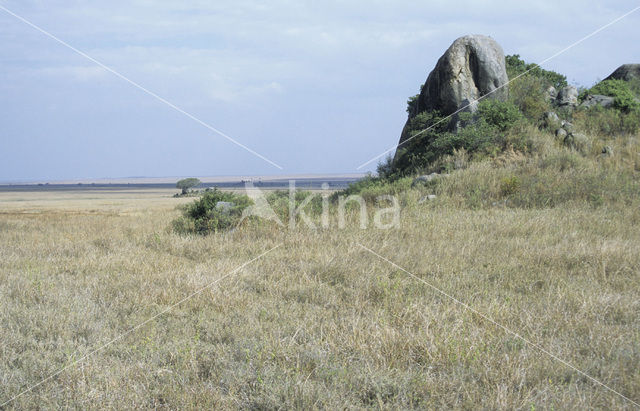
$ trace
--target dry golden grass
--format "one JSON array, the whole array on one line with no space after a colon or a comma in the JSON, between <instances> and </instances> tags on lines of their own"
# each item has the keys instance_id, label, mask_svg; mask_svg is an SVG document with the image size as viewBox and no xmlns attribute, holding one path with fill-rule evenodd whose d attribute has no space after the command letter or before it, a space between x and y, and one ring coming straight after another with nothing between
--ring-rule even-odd
<instances>
[{"instance_id":1,"label":"dry golden grass","mask_svg":"<svg viewBox=\"0 0 640 411\"><path fill-rule=\"evenodd\" d=\"M0 194L0 404L274 246L282 246L233 275L7 404L6 408L190 408L444 408L533 409L634 408L632 404L446 298L357 246L361 243L553 353L636 402L640 402L640 213L637 207L592 207L585 203L533 210L494 208L473 210L453 207L448 203L405 201L401 228L394 230L358 229L356 220L345 229L287 231L270 226L248 226L228 234L183 238L166 230L181 200L162 193L129 192L79 199L75 193L60 200Z\"/></svg>"}]
</instances>

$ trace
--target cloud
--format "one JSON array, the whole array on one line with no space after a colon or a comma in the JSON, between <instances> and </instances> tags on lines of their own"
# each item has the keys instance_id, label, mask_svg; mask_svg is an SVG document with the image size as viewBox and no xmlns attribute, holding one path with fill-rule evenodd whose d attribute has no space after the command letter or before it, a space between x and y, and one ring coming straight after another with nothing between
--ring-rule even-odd
<instances>
[{"instance_id":1,"label":"cloud","mask_svg":"<svg viewBox=\"0 0 640 411\"><path fill-rule=\"evenodd\" d=\"M47 76L59 79L62 78L73 81L84 82L98 82L109 78L109 77L113 75L101 67L94 65L89 66L63 66L49 67L33 70L33 76Z\"/></svg>"},{"instance_id":2,"label":"cloud","mask_svg":"<svg viewBox=\"0 0 640 411\"><path fill-rule=\"evenodd\" d=\"M475 33L492 35L508 53L517 53L528 61L539 62L637 5L637 0L585 3L581 0L520 2L488 0L429 1L417 0L327 0L320 2L285 0L260 1L256 0L113 0L105 3L88 0L5 0L2 4L155 93L261 148L286 156L299 171L328 171L320 151L330 156L332 170L351 170L349 160L363 150L381 151L394 144L405 117L406 97L415 93L446 48L460 35ZM69 135L68 120L80 117L88 130L94 128L106 136L114 136L114 144L126 145L146 132L159 140L144 153L151 158L164 155L161 146L174 147L170 135L196 136L201 130L184 118L170 117L160 103L7 14L0 11L0 106L6 109L0 123L0 135L40 135L61 142ZM634 59L640 11L544 65L586 86L607 75L617 66ZM210 173L259 173L265 170L258 161L246 170L235 148L222 142L214 148L219 159ZM175 169L161 174L190 174L189 167L212 167L203 153L203 161L176 162ZM56 103L57 109L48 123L46 111L38 111L42 101ZM118 127L108 120L95 127L96 118L110 119L114 112L118 114ZM114 175L107 168L84 175ZM13 152L29 152L30 148L15 146ZM0 165L0 175L15 172ZM46 132L36 129L37 120L46 126ZM85 138L78 130L77 141ZM38 160L46 167L46 158Z\"/></svg>"}]
</instances>

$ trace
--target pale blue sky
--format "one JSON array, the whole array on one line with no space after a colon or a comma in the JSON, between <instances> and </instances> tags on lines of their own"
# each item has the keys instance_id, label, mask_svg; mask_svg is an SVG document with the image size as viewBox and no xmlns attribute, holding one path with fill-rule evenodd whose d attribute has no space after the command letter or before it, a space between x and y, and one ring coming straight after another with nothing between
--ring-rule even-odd
<instances>
[{"instance_id":1,"label":"pale blue sky","mask_svg":"<svg viewBox=\"0 0 640 411\"><path fill-rule=\"evenodd\" d=\"M508 54L519 54L529 62L541 61L640 4L636 1L524 1L296 1L114 0L110 1L4 0L0 4L224 132L284 167L280 170L236 146L0 10L0 181L140 176L243 175L356 172L356 167L396 143L406 118L405 105L407 97L416 93L439 57L455 38L469 33L494 36ZM561 72L574 84L591 85L624 63L640 63L640 48L637 43L640 10L544 65Z\"/></svg>"}]
</instances>

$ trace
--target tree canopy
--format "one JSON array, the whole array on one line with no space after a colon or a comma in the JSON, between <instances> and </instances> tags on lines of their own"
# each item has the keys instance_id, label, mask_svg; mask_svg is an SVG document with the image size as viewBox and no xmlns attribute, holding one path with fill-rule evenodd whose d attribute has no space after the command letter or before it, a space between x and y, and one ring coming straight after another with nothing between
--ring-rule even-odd
<instances>
[{"instance_id":1,"label":"tree canopy","mask_svg":"<svg viewBox=\"0 0 640 411\"><path fill-rule=\"evenodd\" d=\"M198 186L201 182L199 179L195 178L188 178L180 180L176 183L176 188L178 188L182 190L182 194L187 194L188 190L191 188Z\"/></svg>"}]
</instances>

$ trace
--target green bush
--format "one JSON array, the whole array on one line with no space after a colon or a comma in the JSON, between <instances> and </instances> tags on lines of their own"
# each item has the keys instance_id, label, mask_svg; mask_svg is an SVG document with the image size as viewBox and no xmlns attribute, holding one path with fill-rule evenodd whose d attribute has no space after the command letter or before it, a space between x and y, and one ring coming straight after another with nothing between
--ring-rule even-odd
<instances>
[{"instance_id":1,"label":"green bush","mask_svg":"<svg viewBox=\"0 0 640 411\"><path fill-rule=\"evenodd\" d=\"M408 114L412 114L417 108L420 95L422 92L425 85L426 84L422 84L420 88L420 93L410 97L407 101L407 106L406 110Z\"/></svg>"},{"instance_id":2,"label":"green bush","mask_svg":"<svg viewBox=\"0 0 640 411\"><path fill-rule=\"evenodd\" d=\"M640 112L640 104L630 86L629 82L622 80L611 79L600 82L587 91L590 94L598 94L610 96L614 98L614 107L625 113Z\"/></svg>"},{"instance_id":3,"label":"green bush","mask_svg":"<svg viewBox=\"0 0 640 411\"><path fill-rule=\"evenodd\" d=\"M481 120L486 122L489 126L493 127L502 132L506 131L523 118L522 114L516 106L509 102L503 102L498 100L486 99L481 102L478 107L477 115Z\"/></svg>"},{"instance_id":4,"label":"green bush","mask_svg":"<svg viewBox=\"0 0 640 411\"><path fill-rule=\"evenodd\" d=\"M508 196L516 193L520 190L521 183L520 179L516 176L511 176L501 179L500 189L502 196Z\"/></svg>"},{"instance_id":5,"label":"green bush","mask_svg":"<svg viewBox=\"0 0 640 411\"><path fill-rule=\"evenodd\" d=\"M193 233L202 234L206 234L230 229L239 223L243 210L252 204L251 199L245 195L240 195L233 193L220 191L217 189L207 192L200 198L193 203L186 205L183 210L183 216L173 222L173 228L175 232L182 234ZM218 202L225 202L234 203L231 208L217 207Z\"/></svg>"},{"instance_id":6,"label":"green bush","mask_svg":"<svg viewBox=\"0 0 640 411\"><path fill-rule=\"evenodd\" d=\"M640 98L640 78L636 78L627 82L629 88L634 95L638 98Z\"/></svg>"},{"instance_id":7,"label":"green bush","mask_svg":"<svg viewBox=\"0 0 640 411\"><path fill-rule=\"evenodd\" d=\"M459 113L459 119L462 126L456 133L445 131L449 121L442 121L443 117L438 112L424 112L419 114L409 122L409 135L413 137L399 149L399 154L395 162L391 164L388 160L379 166L381 176L395 178L430 171L443 171L434 168L443 157L452 155L454 151L464 149L472 159L495 155L508 147L508 131L524 118L514 103L488 99L480 101L476 113Z\"/></svg>"},{"instance_id":8,"label":"green bush","mask_svg":"<svg viewBox=\"0 0 640 411\"><path fill-rule=\"evenodd\" d=\"M514 105L518 107L525 117L533 123L537 123L542 116L544 112L552 111L550 99L547 98L547 89L549 86L548 82L544 79L532 76L524 76L519 78L515 81L509 84L509 99Z\"/></svg>"},{"instance_id":9,"label":"green bush","mask_svg":"<svg viewBox=\"0 0 640 411\"><path fill-rule=\"evenodd\" d=\"M507 55L505 59L508 77L512 79L528 71L528 73L520 78L527 77L525 76L535 77L543 80L547 87L552 86L559 90L560 89L567 86L568 84L565 76L556 72L542 69L541 67L534 63L527 63L517 55Z\"/></svg>"}]
</instances>

